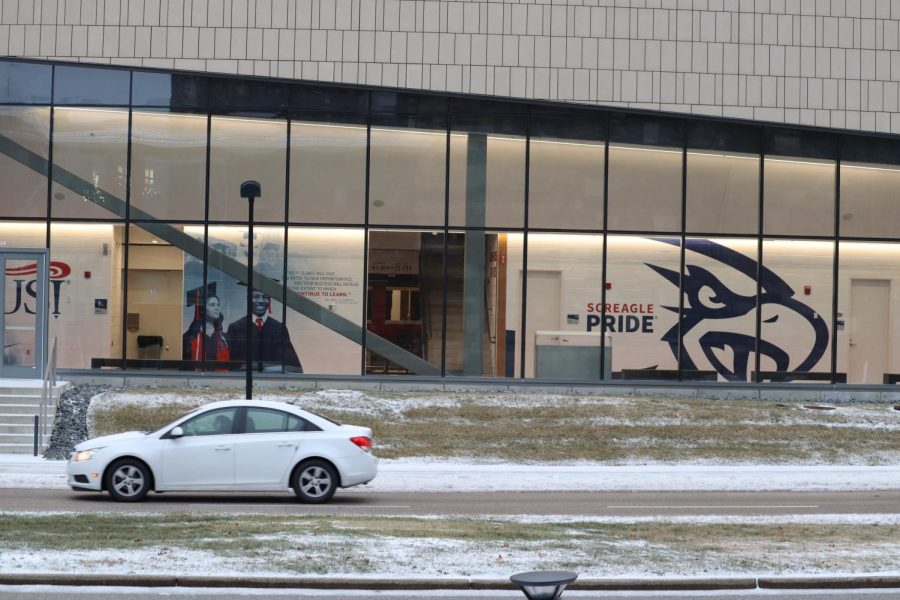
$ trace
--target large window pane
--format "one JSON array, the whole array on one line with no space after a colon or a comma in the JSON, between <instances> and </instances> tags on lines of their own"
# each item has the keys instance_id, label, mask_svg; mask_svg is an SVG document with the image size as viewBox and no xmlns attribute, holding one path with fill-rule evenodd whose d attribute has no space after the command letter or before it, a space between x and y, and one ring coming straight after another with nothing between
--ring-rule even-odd
<instances>
[{"instance_id":1,"label":"large window pane","mask_svg":"<svg viewBox=\"0 0 900 600\"><path fill-rule=\"evenodd\" d=\"M124 266L124 225L86 223L51 223L50 260L59 264L60 272L69 272L67 279L60 279L58 304L49 321L49 338L57 338L58 366L62 368L91 368L93 358L119 361L122 356L122 277ZM57 294L55 287L50 294Z\"/></svg>"},{"instance_id":2,"label":"large window pane","mask_svg":"<svg viewBox=\"0 0 900 600\"><path fill-rule=\"evenodd\" d=\"M758 241L754 239L717 239L687 238L686 243L685 268L683 283L683 307L681 365L683 380L749 381L755 368L756 338L756 292Z\"/></svg>"},{"instance_id":3,"label":"large window pane","mask_svg":"<svg viewBox=\"0 0 900 600\"><path fill-rule=\"evenodd\" d=\"M240 197L240 184L247 180L255 180L261 184L261 197L255 200L254 221L281 222L284 218L287 133L287 122L283 119L239 116L213 116L211 124L210 155L209 214L212 221L248 221L248 201Z\"/></svg>"},{"instance_id":4,"label":"large window pane","mask_svg":"<svg viewBox=\"0 0 900 600\"><path fill-rule=\"evenodd\" d=\"M161 237L138 226L131 226L128 241L129 258L128 262L126 326L126 357L129 361L139 359L178 361L184 358L182 344L182 314L185 301L185 255L182 250L169 244ZM183 232L185 227L175 224L154 224L154 230L163 227L172 231ZM201 304L197 310L202 312L205 307Z\"/></svg>"},{"instance_id":5,"label":"large window pane","mask_svg":"<svg viewBox=\"0 0 900 600\"><path fill-rule=\"evenodd\" d=\"M282 360L289 371L300 371L301 363L284 323L283 309L284 229L279 227L254 227L254 272L264 280L254 291L250 319L247 314L246 268L250 241L247 227L211 226L208 232L208 246L209 260L205 287L202 276L202 262L195 257L185 254L185 300L183 318L185 338L181 352L192 352L196 358L198 344L189 345L188 332L198 332L200 323L207 315L198 306L210 308L209 300L214 297L218 301L211 314L219 313L218 324L207 333L202 357L209 361L246 361L248 352L247 333L249 327L253 327L252 354L254 368L269 372L282 372ZM185 229L197 238L202 240L202 227ZM236 261L239 265L239 273L231 273L226 265L234 266ZM240 370L241 366L233 365L232 368Z\"/></svg>"},{"instance_id":6,"label":"large window pane","mask_svg":"<svg viewBox=\"0 0 900 600\"><path fill-rule=\"evenodd\" d=\"M0 140L0 181L2 181L2 195L0 201L3 217L41 217L46 215L48 182L46 174L46 162L48 158L49 140L50 109L42 107L11 107L0 107L0 131L5 139ZM41 165L26 165L32 153L37 155L42 161Z\"/></svg>"},{"instance_id":7,"label":"large window pane","mask_svg":"<svg viewBox=\"0 0 900 600\"><path fill-rule=\"evenodd\" d=\"M524 134L525 120L496 117L464 117L454 119L451 138L450 193L450 225L469 227L521 227L524 221L525 171L526 144Z\"/></svg>"},{"instance_id":8,"label":"large window pane","mask_svg":"<svg viewBox=\"0 0 900 600\"><path fill-rule=\"evenodd\" d=\"M39 366L35 338L37 320L40 316L36 300L37 292L36 282L37 272L35 260L10 260L6 260L3 335L3 365L29 367ZM6 250L28 248L44 249L46 244L46 224L34 222L0 222L0 246ZM49 266L48 309L55 315L59 315L59 291L68 274L63 266L57 263ZM39 369L34 369L34 377L40 377Z\"/></svg>"},{"instance_id":9,"label":"large window pane","mask_svg":"<svg viewBox=\"0 0 900 600\"><path fill-rule=\"evenodd\" d=\"M687 136L686 227L689 232L757 234L759 226L760 138L759 130L751 127L705 122L689 123Z\"/></svg>"},{"instance_id":10,"label":"large window pane","mask_svg":"<svg viewBox=\"0 0 900 600\"><path fill-rule=\"evenodd\" d=\"M381 115L373 115L371 135L369 217L369 223L405 225L425 225L440 226L444 224L446 154L447 133L444 118L412 117L406 118Z\"/></svg>"},{"instance_id":11,"label":"large window pane","mask_svg":"<svg viewBox=\"0 0 900 600\"><path fill-rule=\"evenodd\" d=\"M679 290L680 251L678 238L662 238L654 239L632 236L608 236L607 280L605 328L611 339L612 352L611 365L613 378L634 379L676 379L678 363L678 322L677 313ZM603 310L598 296L590 313L598 314Z\"/></svg>"},{"instance_id":12,"label":"large window pane","mask_svg":"<svg viewBox=\"0 0 900 600\"><path fill-rule=\"evenodd\" d=\"M834 159L835 147L833 137L776 130L767 136L764 172L764 230L765 234L801 236L811 235L834 236L834 216L836 163Z\"/></svg>"},{"instance_id":13,"label":"large window pane","mask_svg":"<svg viewBox=\"0 0 900 600\"><path fill-rule=\"evenodd\" d=\"M844 138L841 151L840 206L840 232L842 236L899 238L900 230L896 225L900 217L900 143L893 139L876 139L860 137Z\"/></svg>"},{"instance_id":14,"label":"large window pane","mask_svg":"<svg viewBox=\"0 0 900 600\"><path fill-rule=\"evenodd\" d=\"M502 377L515 377L520 375L521 286L523 234L480 230L464 232L451 232L447 246L447 283L446 375Z\"/></svg>"},{"instance_id":15,"label":"large window pane","mask_svg":"<svg viewBox=\"0 0 900 600\"><path fill-rule=\"evenodd\" d=\"M132 117L131 203L133 210L131 218L202 220L205 213L207 119L205 115L163 112L135 111Z\"/></svg>"},{"instance_id":16,"label":"large window pane","mask_svg":"<svg viewBox=\"0 0 900 600\"><path fill-rule=\"evenodd\" d=\"M132 90L132 106L186 107L206 107L208 94L208 81L205 77L180 74L160 73L136 71L133 75Z\"/></svg>"},{"instance_id":17,"label":"large window pane","mask_svg":"<svg viewBox=\"0 0 900 600\"><path fill-rule=\"evenodd\" d=\"M543 379L601 380L601 348L603 344L600 315L596 311L601 305L603 254L603 235L573 235L528 233L528 253L525 376Z\"/></svg>"},{"instance_id":18,"label":"large window pane","mask_svg":"<svg viewBox=\"0 0 900 600\"><path fill-rule=\"evenodd\" d=\"M603 121L596 117L571 120L543 117L532 120L530 148L529 191L529 226L535 228L603 229L603 192L604 162Z\"/></svg>"},{"instance_id":19,"label":"large window pane","mask_svg":"<svg viewBox=\"0 0 900 600\"><path fill-rule=\"evenodd\" d=\"M190 324L198 319L196 307L197 298L217 297L221 332L228 349L223 348L222 335L210 336L204 344L206 360L247 361L247 340L247 327L254 327L251 358L257 370L280 372L282 368L282 356L289 371L300 371L301 364L289 334L283 325L284 229L277 227L254 227L253 263L256 274L265 278L254 292L250 318L247 314L247 287L244 283L249 245L249 233L246 227L210 227L208 243L209 261L205 288L202 283L202 267L194 257L185 256L185 291L187 298L184 315L185 332L189 330ZM234 265L234 261L240 264L241 272L232 274L220 267L223 263ZM202 237L202 227L196 234ZM196 277L199 269L201 277Z\"/></svg>"},{"instance_id":20,"label":"large window pane","mask_svg":"<svg viewBox=\"0 0 900 600\"><path fill-rule=\"evenodd\" d=\"M608 196L608 227L612 230L680 231L681 227L681 184L682 174L681 125L676 123L662 120L644 120L636 118L615 118L611 125Z\"/></svg>"},{"instance_id":21,"label":"large window pane","mask_svg":"<svg viewBox=\"0 0 900 600\"><path fill-rule=\"evenodd\" d=\"M296 350L303 360L304 373L359 375L361 370L361 345L341 333L361 332L365 291L363 267L365 233L360 229L290 228L288 234L288 288L304 299L303 310L294 310L288 302L287 327Z\"/></svg>"},{"instance_id":22,"label":"large window pane","mask_svg":"<svg viewBox=\"0 0 900 600\"><path fill-rule=\"evenodd\" d=\"M439 374L441 362L441 328L443 304L443 235L436 231L372 231L369 238L367 316L367 328L371 335L367 338L366 373L411 374Z\"/></svg>"},{"instance_id":23,"label":"large window pane","mask_svg":"<svg viewBox=\"0 0 900 600\"><path fill-rule=\"evenodd\" d=\"M830 381L834 244L830 242L799 240L765 240L763 246L763 268L761 275L760 317L761 321L760 360L760 378L765 381L798 381L809 380Z\"/></svg>"},{"instance_id":24,"label":"large window pane","mask_svg":"<svg viewBox=\"0 0 900 600\"><path fill-rule=\"evenodd\" d=\"M290 187L290 222L363 224L365 217L366 153L367 133L364 117L348 116L339 118L307 114L298 116L291 124Z\"/></svg>"},{"instance_id":25,"label":"large window pane","mask_svg":"<svg viewBox=\"0 0 900 600\"><path fill-rule=\"evenodd\" d=\"M128 111L115 109L57 108L54 113L53 156L54 167L52 193L51 216L58 217L108 219L125 216L128 116Z\"/></svg>"},{"instance_id":26,"label":"large window pane","mask_svg":"<svg viewBox=\"0 0 900 600\"><path fill-rule=\"evenodd\" d=\"M129 104L130 88L130 72L126 70L94 67L70 66L57 66L55 70L53 95L55 104L102 105L125 105Z\"/></svg>"},{"instance_id":27,"label":"large window pane","mask_svg":"<svg viewBox=\"0 0 900 600\"><path fill-rule=\"evenodd\" d=\"M837 345L837 372L847 374L847 383L892 384L900 382L900 301L897 296L900 291L900 244L880 243L841 242L840 248Z\"/></svg>"},{"instance_id":28,"label":"large window pane","mask_svg":"<svg viewBox=\"0 0 900 600\"><path fill-rule=\"evenodd\" d=\"M20 63L9 61L1 61L0 66L0 102L7 103L18 103L49 104L50 100L52 81L52 66L48 64Z\"/></svg>"}]
</instances>

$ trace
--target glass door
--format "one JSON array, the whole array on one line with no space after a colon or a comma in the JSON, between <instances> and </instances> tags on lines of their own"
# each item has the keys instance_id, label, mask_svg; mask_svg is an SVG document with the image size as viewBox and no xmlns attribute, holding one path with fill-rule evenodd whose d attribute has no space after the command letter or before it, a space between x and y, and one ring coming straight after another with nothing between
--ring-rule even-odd
<instances>
[{"instance_id":1,"label":"glass door","mask_svg":"<svg viewBox=\"0 0 900 600\"><path fill-rule=\"evenodd\" d=\"M3 350L0 366L0 378L41 378L44 363L47 302L46 290L48 278L46 252L24 251L0 251L0 265L4 271L3 285L4 309L0 323L0 340Z\"/></svg>"}]
</instances>

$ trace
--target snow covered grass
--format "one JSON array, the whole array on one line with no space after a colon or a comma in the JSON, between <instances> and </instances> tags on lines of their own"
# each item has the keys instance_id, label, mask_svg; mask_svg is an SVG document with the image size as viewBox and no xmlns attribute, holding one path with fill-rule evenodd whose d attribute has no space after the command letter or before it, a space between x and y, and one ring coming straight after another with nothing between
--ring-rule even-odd
<instances>
[{"instance_id":1,"label":"snow covered grass","mask_svg":"<svg viewBox=\"0 0 900 600\"><path fill-rule=\"evenodd\" d=\"M580 572L583 577L800 574L900 572L900 522L892 514L871 518L836 516L709 519L695 518L597 519L570 517L557 520L520 517L488 518L434 517L234 516L168 515L56 514L0 513L0 572L182 573L188 570L213 575L227 574L410 577L504 577L519 570L564 569Z\"/></svg>"},{"instance_id":2,"label":"snow covered grass","mask_svg":"<svg viewBox=\"0 0 900 600\"><path fill-rule=\"evenodd\" d=\"M489 462L542 463L589 463L611 465L657 464L895 465L900 457L900 412L885 404L841 404L825 411L799 403L516 393L436 392L366 392L338 390L292 392L287 390L259 395L260 399L288 401L338 421L371 426L376 434L378 455L385 458L429 458ZM88 415L91 436L134 429L151 430L206 402L240 396L233 390L144 389L104 393L93 401Z\"/></svg>"}]
</instances>

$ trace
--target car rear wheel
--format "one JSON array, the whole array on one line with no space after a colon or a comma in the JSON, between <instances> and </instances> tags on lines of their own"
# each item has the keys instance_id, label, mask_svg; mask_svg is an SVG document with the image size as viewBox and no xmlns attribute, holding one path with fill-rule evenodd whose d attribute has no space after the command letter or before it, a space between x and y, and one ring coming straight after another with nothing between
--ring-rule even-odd
<instances>
[{"instance_id":1,"label":"car rear wheel","mask_svg":"<svg viewBox=\"0 0 900 600\"><path fill-rule=\"evenodd\" d=\"M135 502L143 500L150 490L151 478L149 470L146 465L136 459L122 459L112 464L106 471L106 489L114 500L125 502Z\"/></svg>"},{"instance_id":2,"label":"car rear wheel","mask_svg":"<svg viewBox=\"0 0 900 600\"><path fill-rule=\"evenodd\" d=\"M292 488L301 502L314 504L326 502L332 498L337 489L338 479L337 473L331 464L322 460L314 459L303 463L295 470L292 482Z\"/></svg>"}]
</instances>

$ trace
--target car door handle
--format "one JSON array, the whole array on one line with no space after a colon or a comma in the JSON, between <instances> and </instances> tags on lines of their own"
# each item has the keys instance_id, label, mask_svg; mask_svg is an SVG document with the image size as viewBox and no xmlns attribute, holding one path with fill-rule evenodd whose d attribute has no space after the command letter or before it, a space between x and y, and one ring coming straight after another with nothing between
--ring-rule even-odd
<instances>
[{"instance_id":1,"label":"car door handle","mask_svg":"<svg viewBox=\"0 0 900 600\"><path fill-rule=\"evenodd\" d=\"M215 451L219 452L222 451L230 451L231 449L231 447L227 446L218 446L220 447L215 447Z\"/></svg>"},{"instance_id":2,"label":"car door handle","mask_svg":"<svg viewBox=\"0 0 900 600\"><path fill-rule=\"evenodd\" d=\"M296 447L296 444L292 443L281 443L277 444L277 447Z\"/></svg>"}]
</instances>

